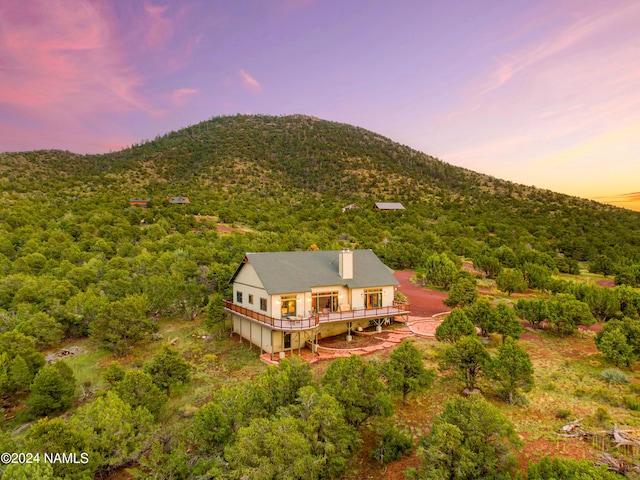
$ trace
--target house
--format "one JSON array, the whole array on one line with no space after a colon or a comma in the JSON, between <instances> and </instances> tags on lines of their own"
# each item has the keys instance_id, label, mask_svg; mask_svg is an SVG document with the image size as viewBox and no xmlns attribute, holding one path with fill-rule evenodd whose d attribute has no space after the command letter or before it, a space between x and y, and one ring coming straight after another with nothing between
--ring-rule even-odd
<instances>
[{"instance_id":1,"label":"house","mask_svg":"<svg viewBox=\"0 0 640 480\"><path fill-rule=\"evenodd\" d=\"M168 202L172 204L190 204L190 201L188 197L184 197L181 196L177 197L167 197Z\"/></svg>"},{"instance_id":2,"label":"house","mask_svg":"<svg viewBox=\"0 0 640 480\"><path fill-rule=\"evenodd\" d=\"M300 349L308 345L314 353L319 339L346 333L349 341L354 329L375 325L379 331L390 318L409 315L409 305L396 303L394 299L395 289L398 283L390 269L370 250L343 250L339 251L311 251L287 252L247 253L230 280L233 285L233 299L225 302L225 309L230 314L234 332L259 347L262 351L283 356L286 350Z\"/></svg>"},{"instance_id":3,"label":"house","mask_svg":"<svg viewBox=\"0 0 640 480\"><path fill-rule=\"evenodd\" d=\"M374 210L405 210L405 208L401 203L395 202L378 202L374 204Z\"/></svg>"},{"instance_id":4,"label":"house","mask_svg":"<svg viewBox=\"0 0 640 480\"><path fill-rule=\"evenodd\" d=\"M131 198L130 197L129 202L131 206L140 206L145 209L150 201L150 198Z\"/></svg>"}]
</instances>

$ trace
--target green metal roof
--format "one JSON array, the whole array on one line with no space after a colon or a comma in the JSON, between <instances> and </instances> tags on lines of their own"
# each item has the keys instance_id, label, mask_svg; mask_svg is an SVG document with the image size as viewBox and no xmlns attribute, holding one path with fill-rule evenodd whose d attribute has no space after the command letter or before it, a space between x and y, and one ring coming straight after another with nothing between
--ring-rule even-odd
<instances>
[{"instance_id":1,"label":"green metal roof","mask_svg":"<svg viewBox=\"0 0 640 480\"><path fill-rule=\"evenodd\" d=\"M392 270L388 267L370 250L353 250L353 279L342 279L339 274L339 250L335 251L311 251L247 253L245 260L238 268L229 282L233 281L247 261L252 265L268 294L280 294L309 291L314 287L345 285L349 288L379 287L400 284L393 275Z\"/></svg>"}]
</instances>

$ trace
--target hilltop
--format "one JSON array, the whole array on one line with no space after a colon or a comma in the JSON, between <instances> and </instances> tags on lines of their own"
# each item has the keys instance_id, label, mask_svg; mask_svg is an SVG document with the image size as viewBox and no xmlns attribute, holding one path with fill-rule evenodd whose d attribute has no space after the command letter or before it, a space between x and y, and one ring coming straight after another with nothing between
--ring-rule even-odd
<instances>
[{"instance_id":1,"label":"hilltop","mask_svg":"<svg viewBox=\"0 0 640 480\"><path fill-rule=\"evenodd\" d=\"M106 202L126 209L128 197L149 197L158 206L167 195L189 195L192 203L187 212L216 216L221 222L245 224L258 231L279 232L287 236L295 230L297 239L289 248L308 248L312 242L325 249L346 240L355 246L374 248L394 266L414 266L420 261L407 255L397 258L396 248L408 244L414 257L417 249L449 249L458 255L471 257L488 247L527 247L580 261L592 260L597 254L640 260L640 214L582 199L509 182L460 168L361 128L301 115L275 117L238 115L212 119L117 152L100 155L81 155L58 151L42 151L0 155L0 168L4 174L0 184L7 198L15 194L52 195L72 211ZM402 202L408 208L403 214L372 217L371 206L376 201ZM363 208L341 216L341 207L354 202ZM299 241L303 233L309 240Z\"/></svg>"}]
</instances>

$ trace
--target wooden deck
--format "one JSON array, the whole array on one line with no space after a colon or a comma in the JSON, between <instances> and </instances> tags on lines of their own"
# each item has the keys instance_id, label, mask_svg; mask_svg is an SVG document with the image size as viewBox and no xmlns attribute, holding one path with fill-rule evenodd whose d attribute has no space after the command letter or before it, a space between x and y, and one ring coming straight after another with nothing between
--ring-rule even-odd
<instances>
[{"instance_id":1,"label":"wooden deck","mask_svg":"<svg viewBox=\"0 0 640 480\"><path fill-rule=\"evenodd\" d=\"M231 313L237 314L265 325L269 326L275 330L284 331L297 331L315 329L320 323L348 322L369 319L374 319L399 316L405 316L410 314L410 305L407 303L400 304L396 303L392 306L365 309L351 310L339 312L316 313L306 317L274 318L232 303L233 302L224 299L225 310Z\"/></svg>"}]
</instances>

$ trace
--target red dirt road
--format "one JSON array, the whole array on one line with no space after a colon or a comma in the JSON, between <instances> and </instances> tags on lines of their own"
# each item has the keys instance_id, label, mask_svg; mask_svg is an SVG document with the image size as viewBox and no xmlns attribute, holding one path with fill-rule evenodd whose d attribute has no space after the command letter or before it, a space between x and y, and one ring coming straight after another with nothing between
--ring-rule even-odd
<instances>
[{"instance_id":1,"label":"red dirt road","mask_svg":"<svg viewBox=\"0 0 640 480\"><path fill-rule=\"evenodd\" d=\"M426 289L412 284L409 279L414 275L414 271L397 271L393 273L395 277L400 283L398 290L409 298L411 306L411 317L431 317L436 314L452 310L441 302L449 296L445 293Z\"/></svg>"}]
</instances>

